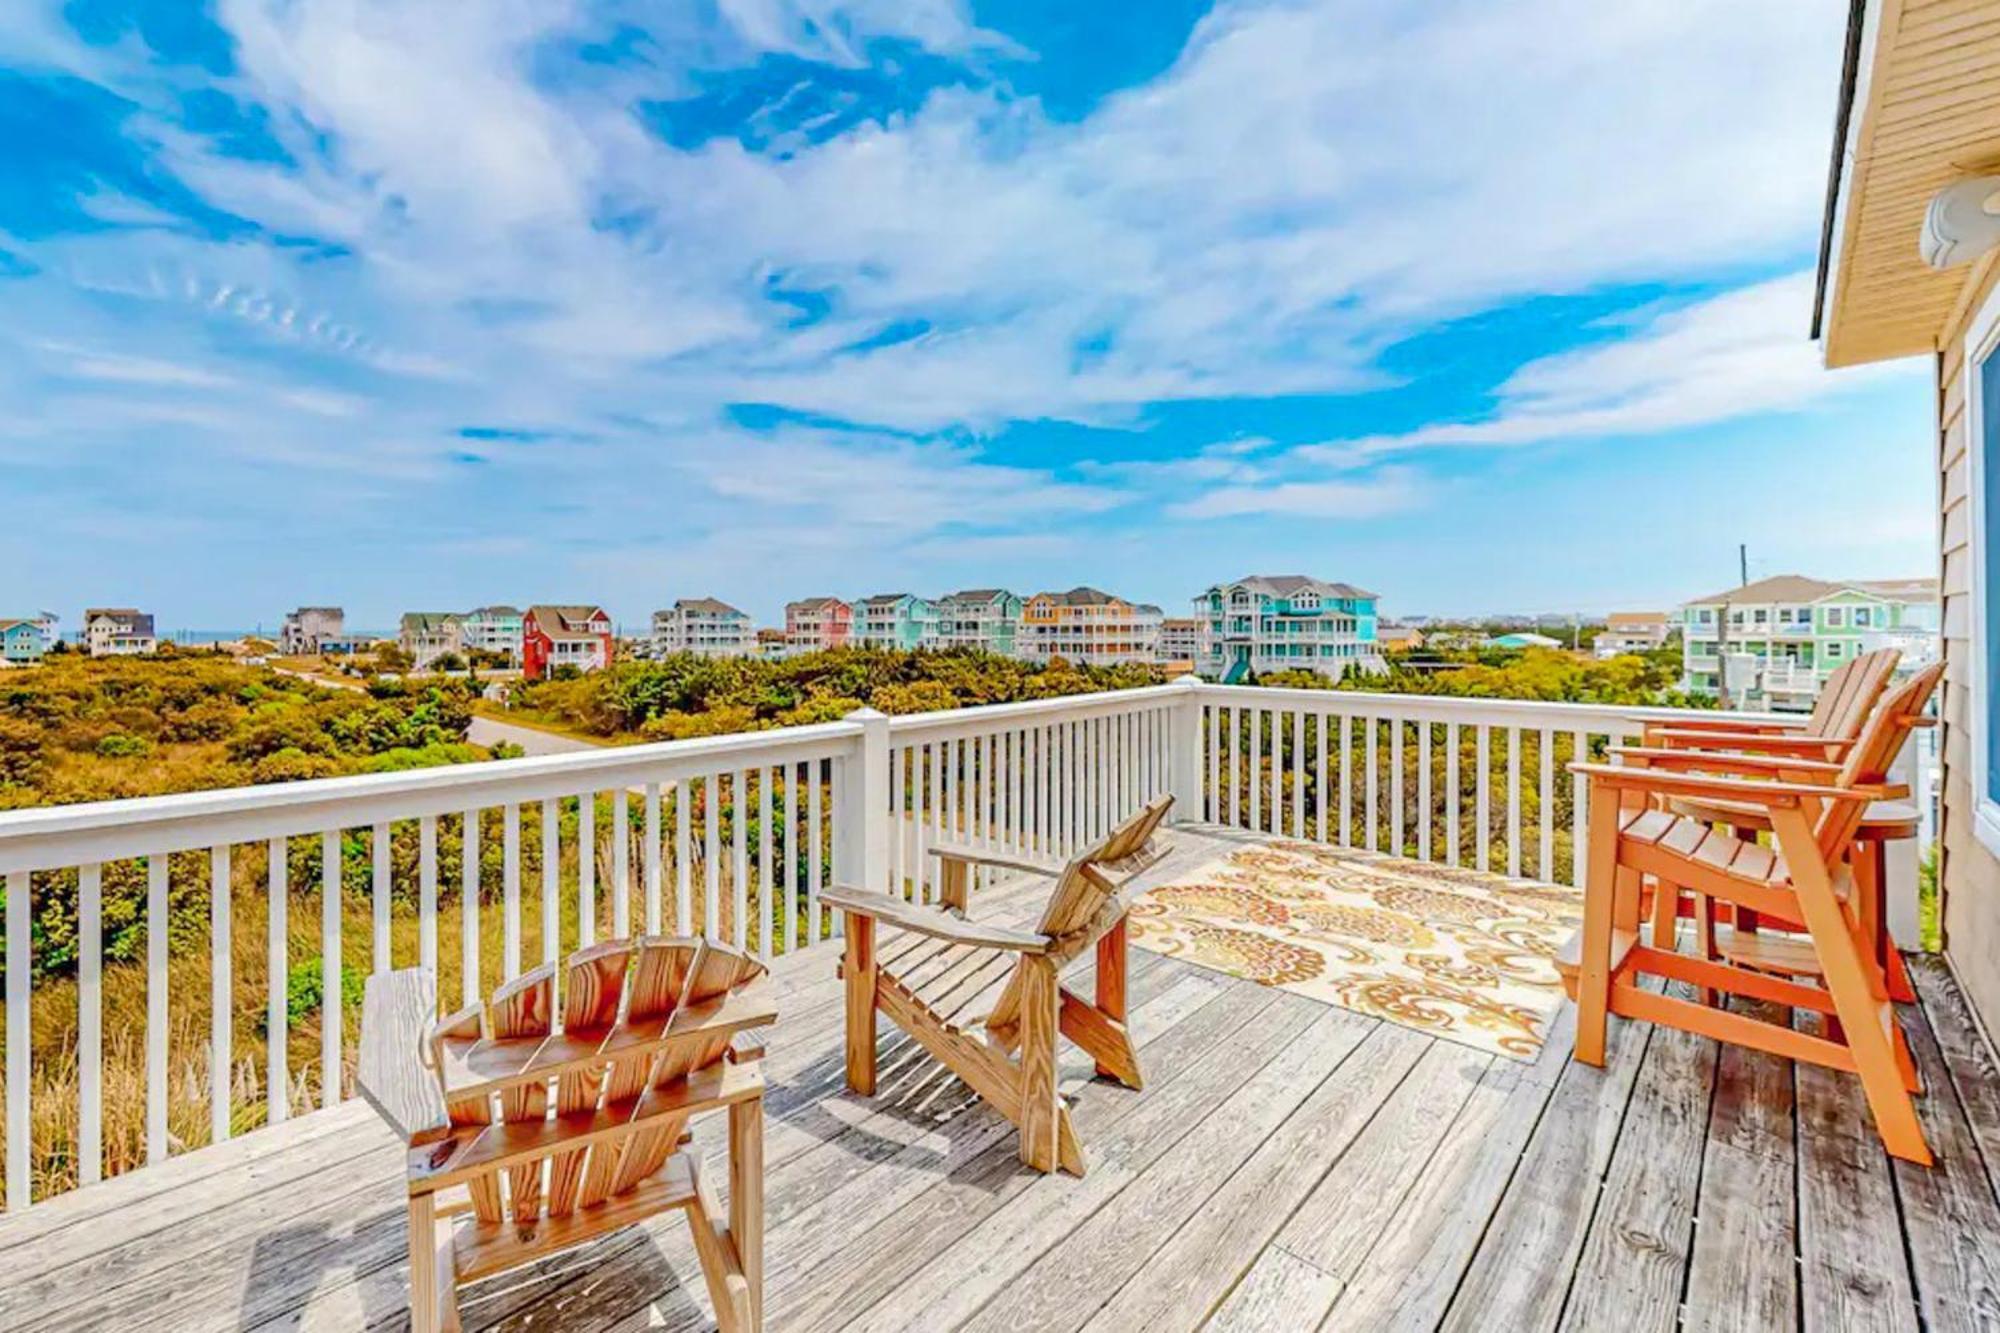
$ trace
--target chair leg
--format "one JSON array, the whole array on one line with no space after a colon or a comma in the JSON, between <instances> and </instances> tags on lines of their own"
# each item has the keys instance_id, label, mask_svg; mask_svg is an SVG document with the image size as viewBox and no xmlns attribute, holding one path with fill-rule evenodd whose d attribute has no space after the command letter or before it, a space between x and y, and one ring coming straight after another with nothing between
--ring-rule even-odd
<instances>
[{"instance_id":1,"label":"chair leg","mask_svg":"<svg viewBox=\"0 0 2000 1333\"><path fill-rule=\"evenodd\" d=\"M1651 946L1664 951L1675 951L1678 942L1681 890L1679 885L1659 878L1655 883Z\"/></svg>"},{"instance_id":2,"label":"chair leg","mask_svg":"<svg viewBox=\"0 0 2000 1333\"><path fill-rule=\"evenodd\" d=\"M1589 849L1577 994L1578 1014L1574 1044L1574 1058L1583 1063L1602 1066L1605 1062L1610 982L1609 967L1613 910L1618 878L1617 845L1619 805L1605 793L1591 804L1589 823Z\"/></svg>"},{"instance_id":3,"label":"chair leg","mask_svg":"<svg viewBox=\"0 0 2000 1333\"><path fill-rule=\"evenodd\" d=\"M1126 918L1121 918L1096 944L1095 990L1096 1008L1107 1017L1122 1025L1126 1022L1128 1011L1128 988L1129 938ZM1134 1088L1139 1087L1141 1080L1136 1052L1130 1048L1129 1030L1125 1035L1128 1067L1122 1071L1097 1061L1096 1071L1099 1076L1114 1077Z\"/></svg>"},{"instance_id":4,"label":"chair leg","mask_svg":"<svg viewBox=\"0 0 2000 1333\"><path fill-rule=\"evenodd\" d=\"M436 1196L429 1192L410 1197L408 1207L408 1240L410 1260L410 1308L412 1333L458 1333L461 1327L456 1300L456 1282L449 1224L440 1225L435 1212Z\"/></svg>"},{"instance_id":5,"label":"chair leg","mask_svg":"<svg viewBox=\"0 0 2000 1333\"><path fill-rule=\"evenodd\" d=\"M1018 972L1022 978L1019 1033L1020 1045L1019 1063L1021 1096L1020 1157L1028 1166L1047 1173L1058 1166L1058 1109L1056 1046L1059 1017L1059 997L1055 964L1043 956L1024 957Z\"/></svg>"},{"instance_id":6,"label":"chair leg","mask_svg":"<svg viewBox=\"0 0 2000 1333\"><path fill-rule=\"evenodd\" d=\"M750 1326L754 1333L762 1328L763 1299L764 1193L763 1109L761 1096L731 1104L729 1126L730 1180L730 1233L748 1287Z\"/></svg>"},{"instance_id":7,"label":"chair leg","mask_svg":"<svg viewBox=\"0 0 2000 1333\"><path fill-rule=\"evenodd\" d=\"M874 919L850 911L845 913L846 935L844 970L846 1009L846 1077L849 1088L864 1096L873 1096L876 1086L876 1043L877 969Z\"/></svg>"},{"instance_id":8,"label":"chair leg","mask_svg":"<svg viewBox=\"0 0 2000 1333\"><path fill-rule=\"evenodd\" d=\"M1799 809L1773 810L1773 826L1790 867L1793 885L1822 966L1824 982L1835 1007L1880 1136L1891 1155L1927 1166L1933 1162L1916 1110L1898 1064L1891 1032L1896 1021L1893 1005L1875 995L1868 976L1870 967L1836 895L1807 818Z\"/></svg>"},{"instance_id":9,"label":"chair leg","mask_svg":"<svg viewBox=\"0 0 2000 1333\"><path fill-rule=\"evenodd\" d=\"M1703 959L1710 962L1718 961L1719 955L1716 939L1714 902L1708 895L1698 892L1694 895L1694 907L1696 944ZM1726 1000L1709 987L1697 987L1696 1001L1706 1006Z\"/></svg>"}]
</instances>

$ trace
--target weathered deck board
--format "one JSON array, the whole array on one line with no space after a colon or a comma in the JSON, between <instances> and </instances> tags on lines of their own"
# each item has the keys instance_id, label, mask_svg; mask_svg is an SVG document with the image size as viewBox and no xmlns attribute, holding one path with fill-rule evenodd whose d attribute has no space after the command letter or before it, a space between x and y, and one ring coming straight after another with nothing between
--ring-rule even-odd
<instances>
[{"instance_id":1,"label":"weathered deck board","mask_svg":"<svg viewBox=\"0 0 2000 1333\"><path fill-rule=\"evenodd\" d=\"M1895 1194L1887 1157L1875 1139L1859 1082L1823 1068L1800 1065L1795 1071L1797 1094L1798 1178L1798 1241L1801 1256L1800 1307L1805 1333L1844 1333L1849 1329L1904 1333L1917 1329L1917 1318Z\"/></svg>"},{"instance_id":2,"label":"weathered deck board","mask_svg":"<svg viewBox=\"0 0 2000 1333\"><path fill-rule=\"evenodd\" d=\"M1352 1013L1326 1009L1293 1043L1249 1080L1229 1104L1207 1119L1158 1164L1135 1177L1090 1218L1024 1272L962 1327L992 1333L1028 1328L1069 1331L1082 1323L1101 1300L1141 1266L1175 1229L1205 1203L1245 1159L1274 1134L1314 1089L1340 1071L1372 1025Z\"/></svg>"},{"instance_id":3,"label":"weathered deck board","mask_svg":"<svg viewBox=\"0 0 2000 1333\"><path fill-rule=\"evenodd\" d=\"M1682 1316L1682 1329L1703 1333L1738 1330L1744 1333L1798 1326L1798 1301L1793 1072L1790 1064L1772 1054L1725 1046L1719 1054L1697 1205L1697 1224Z\"/></svg>"},{"instance_id":4,"label":"weathered deck board","mask_svg":"<svg viewBox=\"0 0 2000 1333\"><path fill-rule=\"evenodd\" d=\"M1925 1328L1937 1333L1994 1328L2000 1321L2000 1229L2000 1205L1923 1010L1911 1009L1906 1027L1921 1080L1930 1093L1916 1100L1921 1123L1936 1163L1930 1170L1897 1160L1892 1164L1902 1207L1916 1293Z\"/></svg>"},{"instance_id":5,"label":"weathered deck board","mask_svg":"<svg viewBox=\"0 0 2000 1333\"><path fill-rule=\"evenodd\" d=\"M1497 1327L1527 1330L1553 1328L1560 1316L1567 1289L1597 1204L1599 1188L1623 1125L1627 1104L1653 1034L1650 1028L1621 1022L1611 1029L1604 1069L1569 1062L1443 1320L1442 1327L1472 1333Z\"/></svg>"},{"instance_id":6,"label":"weathered deck board","mask_svg":"<svg viewBox=\"0 0 2000 1333\"><path fill-rule=\"evenodd\" d=\"M1695 1204L1717 1055L1716 1042L1666 1028L1654 1033L1638 1077L1564 1310L1561 1327L1582 1332L1614 1326L1635 1333L1670 1333L1677 1325L1682 1285L1692 1248Z\"/></svg>"},{"instance_id":7,"label":"weathered deck board","mask_svg":"<svg viewBox=\"0 0 2000 1333\"><path fill-rule=\"evenodd\" d=\"M1614 1020L1609 1070L1575 1066L1567 1058L1572 1013L1565 1008L1536 1064L1504 1060L1145 952L1134 954L1131 1021L1148 1077L1142 1092L1092 1078L1089 1058L1066 1048L1061 1073L1092 1162L1084 1179L1032 1174L1017 1161L1014 1131L887 1024L880 1035L881 1094L865 1100L845 1092L835 953L819 950L775 967L783 1017L768 1039L769 1328L1063 1330L1552 1328L1558 1323L1618 1327L1890 1329L1963 1328L2000 1313L2000 1074L1945 968L1915 965L1922 1006L1902 1013L1930 1090L1919 1106L1941 1166L1931 1173L1887 1161L1853 1079ZM0 1221L0 1329L404 1328L404 1243L397 1146L359 1105L302 1118ZM629 1230L466 1292L468 1329L709 1329L713 1321L685 1229L676 1218ZM1212 858L1222 838L1187 829L1158 878ZM1032 900L1002 888L980 902L992 920L1022 920ZM938 958L938 977L973 976L963 959ZM696 1135L713 1152L721 1118Z\"/></svg>"},{"instance_id":8,"label":"weathered deck board","mask_svg":"<svg viewBox=\"0 0 2000 1333\"><path fill-rule=\"evenodd\" d=\"M1218 1191L1121 1286L1087 1326L1094 1333L1142 1333L1153 1329L1194 1327L1223 1301L1329 1169L1348 1149L1431 1042L1409 1029L1377 1024L1335 1075L1329 1077Z\"/></svg>"}]
</instances>

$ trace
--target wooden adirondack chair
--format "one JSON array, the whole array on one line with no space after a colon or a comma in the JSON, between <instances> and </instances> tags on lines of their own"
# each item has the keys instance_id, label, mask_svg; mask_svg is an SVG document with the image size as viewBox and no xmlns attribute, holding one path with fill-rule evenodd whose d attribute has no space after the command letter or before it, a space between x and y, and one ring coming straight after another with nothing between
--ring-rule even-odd
<instances>
[{"instance_id":1,"label":"wooden adirondack chair","mask_svg":"<svg viewBox=\"0 0 2000 1333\"><path fill-rule=\"evenodd\" d=\"M1911 1099L1917 1077L1880 967L1857 911L1849 855L1868 803L1902 794L1886 784L1887 774L1942 676L1941 663L1888 692L1839 767L1819 761L1641 748L1624 752L1624 764L1572 764L1590 780L1589 858L1583 927L1565 949L1561 967L1578 1005L1575 1058L1603 1065L1608 1013L1649 1021L1858 1074L1879 1132L1892 1155L1929 1166L1931 1160ZM1769 921L1797 924L1804 934L1751 941L1756 954L1724 948L1724 961L1678 953L1657 922L1650 942L1641 939L1640 883L1650 876L1667 895L1685 887ZM1648 975L1826 1016L1817 1033L1640 987ZM1758 806L1776 837L1776 851L1700 819L1658 807L1654 797L1740 801Z\"/></svg>"},{"instance_id":2,"label":"wooden adirondack chair","mask_svg":"<svg viewBox=\"0 0 2000 1333\"><path fill-rule=\"evenodd\" d=\"M474 1005L436 1021L435 979L423 968L377 974L366 983L358 1084L362 1094L407 1142L412 1326L419 1333L459 1328L456 1288L674 1208L685 1210L720 1328L734 1331L762 1327L762 1048L752 1031L775 1020L776 1009L763 965L737 951L696 939L645 937L605 942L570 955L563 973L561 1031L553 1025L556 967L544 966L500 987L487 1005ZM722 1107L730 1114L730 1191L726 1216L686 1145L689 1117Z\"/></svg>"},{"instance_id":3,"label":"wooden adirondack chair","mask_svg":"<svg viewBox=\"0 0 2000 1333\"><path fill-rule=\"evenodd\" d=\"M1127 950L1125 884L1160 854L1153 838L1173 799L1162 794L1103 839L1060 866L948 843L930 848L941 859L943 905L934 908L872 890L840 886L822 892L822 899L845 912L846 1071L849 1086L866 1097L876 1090L876 1011L886 1015L993 1107L1020 1127L1020 1159L1038 1170L1084 1174L1084 1155L1056 1086L1056 1039L1059 1031L1096 1058L1098 1071L1136 1089L1142 1084L1137 1056L1125 1026ZM1028 931L967 920L969 872L975 865L1052 876L1054 886L1036 929ZM958 987L956 1001L927 989L925 979L939 970L928 965L954 946L1014 962L993 1008L984 1018L957 1019L982 989ZM1060 983L1062 966L1096 945L1095 999L1086 999ZM897 933L878 942L878 924Z\"/></svg>"},{"instance_id":4,"label":"wooden adirondack chair","mask_svg":"<svg viewBox=\"0 0 2000 1333\"><path fill-rule=\"evenodd\" d=\"M1897 649L1883 648L1852 659L1828 676L1810 713L1796 724L1776 723L1749 724L1729 719L1704 720L1697 715L1670 723L1649 723L1644 730L1644 745L1654 748L1718 750L1804 757L1833 761L1842 759L1889 684L1901 656Z\"/></svg>"}]
</instances>

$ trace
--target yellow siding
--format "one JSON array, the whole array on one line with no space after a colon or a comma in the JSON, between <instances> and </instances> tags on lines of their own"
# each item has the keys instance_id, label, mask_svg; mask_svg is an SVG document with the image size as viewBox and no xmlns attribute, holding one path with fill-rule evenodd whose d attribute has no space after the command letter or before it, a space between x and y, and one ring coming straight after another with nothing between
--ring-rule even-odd
<instances>
[{"instance_id":1,"label":"yellow siding","mask_svg":"<svg viewBox=\"0 0 2000 1333\"><path fill-rule=\"evenodd\" d=\"M1972 557L1970 545L1970 483L1965 414L1966 386L1962 353L1965 325L1994 285L1994 272L1989 265L1978 284L1979 291L1960 297L1958 323L1944 332L1939 359L1939 434L1938 447L1941 565L1946 682L1941 707L1944 728L1941 749L1944 768L1941 831L1946 949L1967 993L1982 1016L1989 1032L2000 1032L2000 863L1973 834L1974 774L1968 730Z\"/></svg>"}]
</instances>

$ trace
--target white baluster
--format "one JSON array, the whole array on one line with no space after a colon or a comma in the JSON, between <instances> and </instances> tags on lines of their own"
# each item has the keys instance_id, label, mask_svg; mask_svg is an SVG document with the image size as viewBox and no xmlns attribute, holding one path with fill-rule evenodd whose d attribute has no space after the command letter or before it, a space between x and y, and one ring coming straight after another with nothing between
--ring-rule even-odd
<instances>
[{"instance_id":1,"label":"white baluster","mask_svg":"<svg viewBox=\"0 0 2000 1333\"><path fill-rule=\"evenodd\" d=\"M211 848L211 1028L210 1081L211 1143L221 1143L229 1137L231 1125L232 1032L230 850L226 844Z\"/></svg>"},{"instance_id":2,"label":"white baluster","mask_svg":"<svg viewBox=\"0 0 2000 1333\"><path fill-rule=\"evenodd\" d=\"M80 1184L89 1185L102 1178L102 971L101 866L94 863L78 868L78 1005L79 1129L77 1149Z\"/></svg>"},{"instance_id":3,"label":"white baluster","mask_svg":"<svg viewBox=\"0 0 2000 1333\"><path fill-rule=\"evenodd\" d=\"M284 837L270 839L267 848L267 998L266 1035L267 1121L275 1125L289 1117L288 1035L289 1031L288 986L288 843Z\"/></svg>"}]
</instances>

